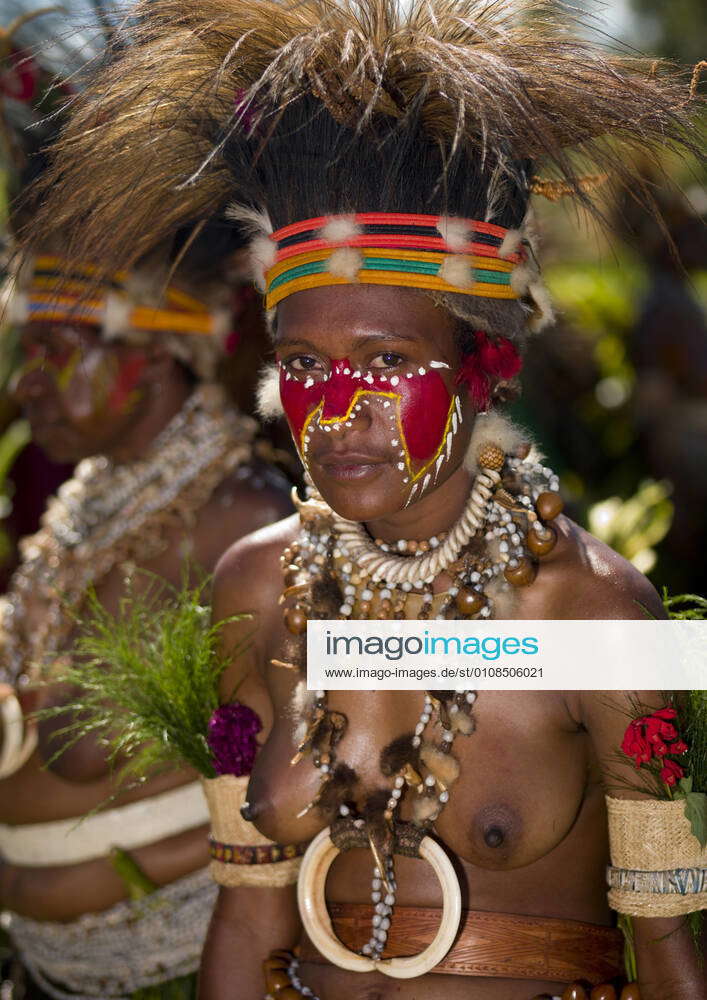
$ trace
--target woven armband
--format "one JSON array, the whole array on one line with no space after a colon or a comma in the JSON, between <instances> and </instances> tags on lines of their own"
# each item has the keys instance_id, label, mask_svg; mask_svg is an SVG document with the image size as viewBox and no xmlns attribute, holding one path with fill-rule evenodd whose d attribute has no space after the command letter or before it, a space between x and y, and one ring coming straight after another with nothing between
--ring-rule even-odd
<instances>
[{"instance_id":1,"label":"woven armband","mask_svg":"<svg viewBox=\"0 0 707 1000\"><path fill-rule=\"evenodd\" d=\"M609 905L616 911L627 915L645 917L663 917L684 915L707 907L707 852L693 834L684 812L684 800L665 801L652 799L630 800L607 797L610 850L612 864L607 873Z\"/></svg>"},{"instance_id":2,"label":"woven armband","mask_svg":"<svg viewBox=\"0 0 707 1000\"><path fill-rule=\"evenodd\" d=\"M223 775L217 778L204 780L204 789L211 817L210 851L212 858L210 868L212 878L220 885L227 887L247 886L268 887L282 887L296 883L305 844L287 845L275 844L257 831L253 824L242 817L240 810L245 801L249 778Z\"/></svg>"}]
</instances>

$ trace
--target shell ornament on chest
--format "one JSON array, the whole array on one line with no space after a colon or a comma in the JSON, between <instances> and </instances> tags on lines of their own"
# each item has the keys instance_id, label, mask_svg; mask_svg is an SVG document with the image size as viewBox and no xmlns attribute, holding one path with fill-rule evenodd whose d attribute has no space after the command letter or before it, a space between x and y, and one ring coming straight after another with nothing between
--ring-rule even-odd
<instances>
[{"instance_id":1,"label":"shell ornament on chest","mask_svg":"<svg viewBox=\"0 0 707 1000\"><path fill-rule=\"evenodd\" d=\"M452 865L430 833L460 772L453 748L456 737L473 734L476 691L427 691L415 730L396 739L380 753L381 787L362 801L356 772L336 755L347 726L346 716L328 708L326 691L307 692L296 733L297 748L292 767L309 757L320 776L319 791L300 815L317 808L332 824L315 838L305 856L298 884L299 911L312 942L332 962L351 971L377 971L400 979L422 975L441 960L454 940L461 914L461 892ZM297 501L301 524L299 536L282 554L284 619L290 637L276 665L305 672L307 622L311 619L456 619L489 618L506 591L533 583L539 559L553 549L558 535L550 522L563 510L557 477L532 457L511 426L497 418L478 418L465 465L476 470L464 512L443 536L385 544L369 536L364 525L341 519L313 490L307 502ZM380 380L350 369L345 359L337 362L326 380L295 380L282 373L283 401L304 457L310 428L351 420L370 394L385 404L388 390L403 461L412 483L433 474L430 470L439 459L458 410L435 371L418 372L430 400L429 434L423 441L406 421L406 397L400 381L384 390ZM394 858L396 854L423 858L434 868L442 887L444 911L439 931L427 949L413 958L382 959L393 914L396 889ZM358 955L347 950L333 934L324 897L326 874L338 852L367 846L373 855L372 900L374 907L370 939ZM409 797L411 822L398 820L401 802ZM441 593L434 589L439 577L452 581ZM447 400L434 381L441 382Z\"/></svg>"}]
</instances>

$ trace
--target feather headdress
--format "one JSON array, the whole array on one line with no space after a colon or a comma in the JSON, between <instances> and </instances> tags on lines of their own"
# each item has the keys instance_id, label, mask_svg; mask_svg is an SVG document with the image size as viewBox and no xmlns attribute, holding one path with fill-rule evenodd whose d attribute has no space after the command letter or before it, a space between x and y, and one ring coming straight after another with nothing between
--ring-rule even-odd
<instances>
[{"instance_id":1,"label":"feather headdress","mask_svg":"<svg viewBox=\"0 0 707 1000\"><path fill-rule=\"evenodd\" d=\"M535 174L541 171L590 206L592 185L583 180L588 170L638 191L634 159L657 145L686 150L697 149L690 118L686 77L670 67L607 51L581 36L571 9L541 0L311 0L144 0L129 28L132 43L115 63L101 71L76 105L45 186L38 226L71 233L77 254L90 247L112 266L123 266L145 251L148 243L234 204L231 215L255 224L260 267L271 267L267 252L272 231L306 219L347 215L356 226L356 213L413 213L436 217L451 250L465 245L455 220L473 219L504 231L497 252L512 254L521 240ZM531 250L510 284L516 296L541 290ZM337 281L355 265L349 253L336 257ZM462 283L454 261L442 274Z\"/></svg>"},{"instance_id":2,"label":"feather headdress","mask_svg":"<svg viewBox=\"0 0 707 1000\"><path fill-rule=\"evenodd\" d=\"M205 217L197 231L171 230L161 242L151 239L136 269L113 268L101 262L89 240L80 255L67 254L67 232L58 226L32 226L37 194L45 182L50 148L73 104L84 100L81 90L93 67L111 61L113 46L119 44L99 0L81 4L80 29L78 8L54 6L38 7L29 0L17 0L18 16L6 27L0 26L0 162L5 166L11 203L8 222L11 235L29 231L23 263L8 278L5 297L9 318L18 325L30 322L86 324L101 330L106 340L120 339L140 343L155 338L199 376L212 377L234 325L235 288L246 281L242 261L244 241L239 230L221 220Z\"/></svg>"}]
</instances>

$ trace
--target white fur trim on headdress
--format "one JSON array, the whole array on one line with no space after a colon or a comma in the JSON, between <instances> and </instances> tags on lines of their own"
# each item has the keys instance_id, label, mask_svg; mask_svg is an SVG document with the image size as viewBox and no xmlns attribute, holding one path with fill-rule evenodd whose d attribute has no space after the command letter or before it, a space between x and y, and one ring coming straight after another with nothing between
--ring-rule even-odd
<instances>
[{"instance_id":1,"label":"white fur trim on headdress","mask_svg":"<svg viewBox=\"0 0 707 1000\"><path fill-rule=\"evenodd\" d=\"M471 263L468 256L460 254L456 254L445 257L439 270L438 276L449 284L462 289L470 287L473 283L473 272L471 267Z\"/></svg>"},{"instance_id":2,"label":"white fur trim on headdress","mask_svg":"<svg viewBox=\"0 0 707 1000\"><path fill-rule=\"evenodd\" d=\"M224 346L233 328L234 317L231 309L221 308L212 311L212 335L220 348Z\"/></svg>"},{"instance_id":3,"label":"white fur trim on headdress","mask_svg":"<svg viewBox=\"0 0 707 1000\"><path fill-rule=\"evenodd\" d=\"M258 381L256 406L259 414L263 420L274 420L282 416L284 412L281 403L279 387L279 368L275 365L268 365L261 373Z\"/></svg>"},{"instance_id":4,"label":"white fur trim on headdress","mask_svg":"<svg viewBox=\"0 0 707 1000\"><path fill-rule=\"evenodd\" d=\"M335 216L329 219L320 231L320 237L325 240L332 243L343 242L360 234L361 230L355 221L355 217L351 215L343 215L341 216Z\"/></svg>"},{"instance_id":5,"label":"white fur trim on headdress","mask_svg":"<svg viewBox=\"0 0 707 1000\"><path fill-rule=\"evenodd\" d=\"M500 258L504 258L517 251L523 238L522 229L508 229L499 249L498 254Z\"/></svg>"},{"instance_id":6,"label":"white fur trim on headdress","mask_svg":"<svg viewBox=\"0 0 707 1000\"><path fill-rule=\"evenodd\" d=\"M13 288L9 290L7 295L3 294L0 309L0 319L5 320L8 324L18 326L26 324L30 318L27 295Z\"/></svg>"},{"instance_id":7,"label":"white fur trim on headdress","mask_svg":"<svg viewBox=\"0 0 707 1000\"><path fill-rule=\"evenodd\" d=\"M507 454L513 454L522 444L530 442L530 435L524 430L517 427L507 418L492 410L487 413L477 414L471 437L464 460L464 468L472 475L476 475L478 471L477 456L481 448L488 445L497 445Z\"/></svg>"},{"instance_id":8,"label":"white fur trim on headdress","mask_svg":"<svg viewBox=\"0 0 707 1000\"><path fill-rule=\"evenodd\" d=\"M277 249L275 244L270 238L273 232L273 226L267 211L236 203L232 203L225 211L226 218L238 224L244 232L250 238L249 253L252 277L260 291L265 291L265 272L275 264Z\"/></svg>"},{"instance_id":9,"label":"white fur trim on headdress","mask_svg":"<svg viewBox=\"0 0 707 1000\"><path fill-rule=\"evenodd\" d=\"M555 317L554 310L550 294L540 275L528 285L528 293L534 304L535 310L529 319L528 324L529 330L535 334L554 322Z\"/></svg>"},{"instance_id":10,"label":"white fur trim on headdress","mask_svg":"<svg viewBox=\"0 0 707 1000\"><path fill-rule=\"evenodd\" d=\"M437 222L437 228L450 251L455 252L460 252L465 249L470 239L470 230L468 222L462 219L452 217L440 216Z\"/></svg>"},{"instance_id":11,"label":"white fur trim on headdress","mask_svg":"<svg viewBox=\"0 0 707 1000\"><path fill-rule=\"evenodd\" d=\"M131 317L134 305L128 297L109 291L105 298L104 313L102 332L106 340L124 339L131 331Z\"/></svg>"},{"instance_id":12,"label":"white fur trim on headdress","mask_svg":"<svg viewBox=\"0 0 707 1000\"><path fill-rule=\"evenodd\" d=\"M332 254L327 263L327 270L331 275L342 278L350 282L356 282L358 274L363 265L364 261L363 255L359 250L349 247L342 247L335 250Z\"/></svg>"}]
</instances>

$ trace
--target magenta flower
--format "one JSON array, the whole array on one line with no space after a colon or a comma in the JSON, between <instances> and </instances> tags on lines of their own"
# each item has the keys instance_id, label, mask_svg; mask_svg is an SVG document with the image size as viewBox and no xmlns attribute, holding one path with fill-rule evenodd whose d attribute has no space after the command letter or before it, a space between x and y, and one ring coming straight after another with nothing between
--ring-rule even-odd
<instances>
[{"instance_id":1,"label":"magenta flower","mask_svg":"<svg viewBox=\"0 0 707 1000\"><path fill-rule=\"evenodd\" d=\"M220 706L213 714L209 723L207 741L212 752L214 768L218 775L231 774L237 776L250 774L258 748L256 737L262 728L262 723L256 712L246 706L236 702Z\"/></svg>"}]
</instances>

